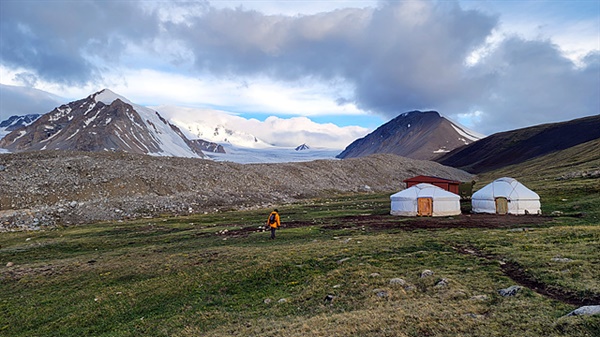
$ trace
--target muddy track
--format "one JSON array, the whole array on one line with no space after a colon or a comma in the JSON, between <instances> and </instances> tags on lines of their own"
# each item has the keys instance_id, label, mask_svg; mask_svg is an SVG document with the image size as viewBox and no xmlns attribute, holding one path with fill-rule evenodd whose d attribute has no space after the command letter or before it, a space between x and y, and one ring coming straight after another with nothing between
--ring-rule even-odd
<instances>
[{"instance_id":1,"label":"muddy track","mask_svg":"<svg viewBox=\"0 0 600 337\"><path fill-rule=\"evenodd\" d=\"M526 272L524 268L519 263L511 261L505 261L502 257L480 251L474 247L470 246L468 247L452 247L458 252L462 254L475 256L499 263L504 274L518 284L528 288L543 296L565 303L577 306L596 305L600 302L600 294L592 292L577 292L557 287L544 283L537 279L532 275Z\"/></svg>"},{"instance_id":2,"label":"muddy track","mask_svg":"<svg viewBox=\"0 0 600 337\"><path fill-rule=\"evenodd\" d=\"M429 217L418 217L410 218L387 215L368 215L350 216L339 218L331 219L332 224L323 224L322 229L360 229L364 228L370 230L385 230L396 229L410 231L427 229L470 228L511 228L543 224L552 221L551 217L532 215L515 216L511 215L501 216L490 214L463 214L453 217L441 217L437 218Z\"/></svg>"}]
</instances>

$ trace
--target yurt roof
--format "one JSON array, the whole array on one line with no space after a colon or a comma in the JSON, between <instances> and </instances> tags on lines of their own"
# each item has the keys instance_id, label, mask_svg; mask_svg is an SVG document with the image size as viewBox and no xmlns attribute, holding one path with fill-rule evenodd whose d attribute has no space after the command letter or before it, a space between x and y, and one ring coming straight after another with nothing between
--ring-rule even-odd
<instances>
[{"instance_id":1,"label":"yurt roof","mask_svg":"<svg viewBox=\"0 0 600 337\"><path fill-rule=\"evenodd\" d=\"M508 177L504 177L495 180L474 193L472 196L473 199L494 199L498 197L504 197L516 200L517 199L539 199L539 195L528 188L513 178Z\"/></svg>"},{"instance_id":2,"label":"yurt roof","mask_svg":"<svg viewBox=\"0 0 600 337\"><path fill-rule=\"evenodd\" d=\"M447 191L439 187L426 183L420 183L409 188L394 194L390 197L392 200L411 199L424 198L429 197L435 199L460 199L460 196L453 193Z\"/></svg>"}]
</instances>

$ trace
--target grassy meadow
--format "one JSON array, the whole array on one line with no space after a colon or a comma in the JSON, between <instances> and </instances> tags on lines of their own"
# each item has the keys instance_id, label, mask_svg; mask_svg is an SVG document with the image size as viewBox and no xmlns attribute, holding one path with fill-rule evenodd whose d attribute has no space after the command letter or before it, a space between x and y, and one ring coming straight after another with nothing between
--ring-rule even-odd
<instances>
[{"instance_id":1,"label":"grassy meadow","mask_svg":"<svg viewBox=\"0 0 600 337\"><path fill-rule=\"evenodd\" d=\"M523 275L557 294L565 294L578 301L597 299L600 293L600 188L598 179L573 178L570 185L551 177L533 178L521 168L480 177L491 182L493 176L510 175L539 189L545 215L560 210L562 215L537 224L515 224L497 228L412 228L411 219L389 216L389 193L348 195L278 206L284 227L278 231L276 240L269 240L269 233L261 230L271 209L85 225L30 232L0 233L0 336L600 336L600 316L562 317L577 307L559 296L547 296L525 286L515 297L501 297L497 290L520 284L502 268L506 263L521 266ZM434 275L422 278L421 273L428 268ZM360 224L357 219L376 219ZM377 221L385 222L386 226L377 226Z\"/></svg>"}]
</instances>

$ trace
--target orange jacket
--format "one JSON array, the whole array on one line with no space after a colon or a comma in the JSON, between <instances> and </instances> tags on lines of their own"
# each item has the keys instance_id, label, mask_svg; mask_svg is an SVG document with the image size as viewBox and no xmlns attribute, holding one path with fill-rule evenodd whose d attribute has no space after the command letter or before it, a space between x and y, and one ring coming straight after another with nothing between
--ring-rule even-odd
<instances>
[{"instance_id":1,"label":"orange jacket","mask_svg":"<svg viewBox=\"0 0 600 337\"><path fill-rule=\"evenodd\" d=\"M271 212L267 220L267 226L274 228L277 228L281 226L280 219L280 217L278 213L274 211L272 212ZM271 224L270 225L269 220L272 214L276 215L275 216L275 222Z\"/></svg>"}]
</instances>

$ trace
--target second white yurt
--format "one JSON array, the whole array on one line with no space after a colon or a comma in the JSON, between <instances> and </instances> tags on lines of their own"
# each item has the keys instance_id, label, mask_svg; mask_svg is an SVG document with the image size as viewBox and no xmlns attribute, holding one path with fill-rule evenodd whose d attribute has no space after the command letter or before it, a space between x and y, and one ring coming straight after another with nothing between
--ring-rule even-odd
<instances>
[{"instance_id":1,"label":"second white yurt","mask_svg":"<svg viewBox=\"0 0 600 337\"><path fill-rule=\"evenodd\" d=\"M390 214L404 216L449 216L461 214L460 203L460 196L433 185L425 183L421 183L401 191L390 196L391 202L391 209Z\"/></svg>"},{"instance_id":2,"label":"second white yurt","mask_svg":"<svg viewBox=\"0 0 600 337\"><path fill-rule=\"evenodd\" d=\"M515 179L507 177L503 177L496 180L480 189L472 195L472 211L476 213L509 214L520 215L525 214L541 214L539 195L526 187Z\"/></svg>"}]
</instances>

